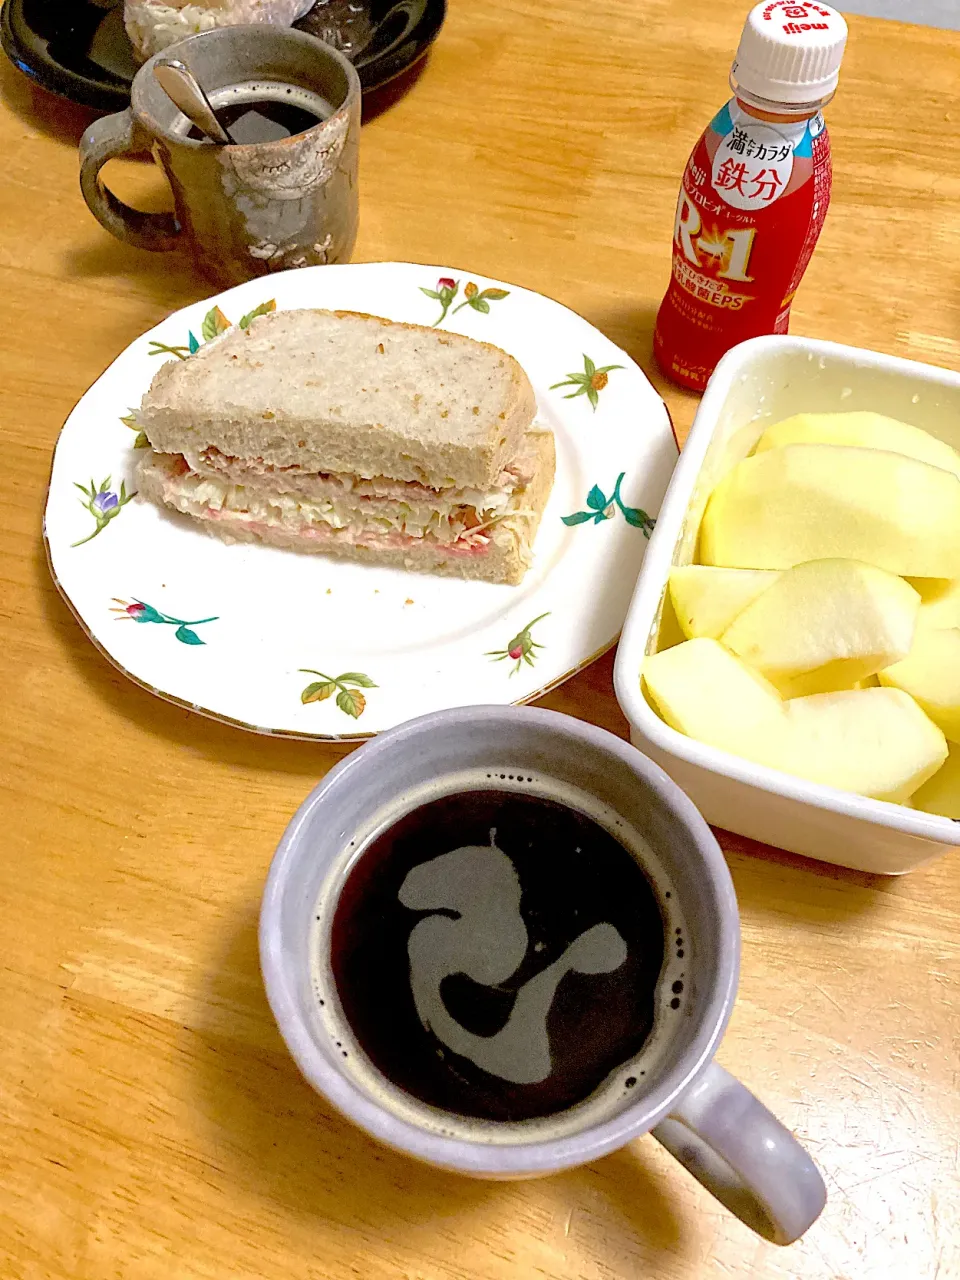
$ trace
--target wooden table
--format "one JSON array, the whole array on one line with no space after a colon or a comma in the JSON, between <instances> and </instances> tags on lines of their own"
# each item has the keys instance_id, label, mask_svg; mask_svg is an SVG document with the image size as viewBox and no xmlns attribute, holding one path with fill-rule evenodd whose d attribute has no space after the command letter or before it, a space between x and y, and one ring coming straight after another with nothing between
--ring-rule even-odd
<instances>
[{"instance_id":1,"label":"wooden table","mask_svg":"<svg viewBox=\"0 0 960 1280\"><path fill-rule=\"evenodd\" d=\"M5 65L0 76L3 487L0 764L4 824L0 1087L0 1274L6 1279L448 1280L793 1277L809 1280L948 1280L960 1272L960 860L949 857L900 881L849 873L724 838L744 917L741 995L719 1059L754 1088L817 1155L830 1189L827 1210L805 1239L786 1251L760 1242L715 1203L649 1138L586 1169L528 1184L484 1185L430 1171L373 1145L324 1106L300 1079L275 1030L258 976L255 924L266 867L292 810L340 753L332 747L260 739L180 711L123 680L86 642L49 581L39 532L50 451L72 403L125 345L168 312L210 291L180 260L121 248L88 215L78 193L75 144L88 117L37 92ZM413 89L363 128L360 258L452 263L554 295L604 329L649 371L685 432L696 401L662 384L649 357L652 319L667 278L675 192L690 143L723 98L742 8L692 0L601 0L596 4L456 0L440 41ZM836 166L833 210L795 307L794 330L954 366L960 356L960 108L956 96L960 35L855 18L839 95L829 112ZM543 701L624 735L606 658ZM129 162L110 175L119 193L155 208L163 187L150 166Z\"/></svg>"}]
</instances>

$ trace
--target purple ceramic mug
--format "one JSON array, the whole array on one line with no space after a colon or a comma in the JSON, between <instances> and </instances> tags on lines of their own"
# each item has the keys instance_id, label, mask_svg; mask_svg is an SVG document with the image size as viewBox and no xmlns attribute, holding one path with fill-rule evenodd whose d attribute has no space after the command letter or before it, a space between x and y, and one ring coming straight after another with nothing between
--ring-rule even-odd
<instances>
[{"instance_id":1,"label":"purple ceramic mug","mask_svg":"<svg viewBox=\"0 0 960 1280\"><path fill-rule=\"evenodd\" d=\"M591 1161L651 1132L714 1196L764 1238L787 1245L809 1228L825 1204L825 1186L811 1158L779 1121L739 1082L713 1061L735 1000L739 963L739 919L733 885L719 846L699 812L664 772L629 744L589 724L539 708L478 706L437 712L406 723L361 747L329 773L301 806L284 835L269 872L260 918L261 965L270 1004L287 1045L306 1079L347 1117L385 1144L438 1167L484 1178L511 1179L547 1174ZM657 1049L635 1086L536 1121L473 1123L420 1103L380 1074L353 1039L343 1053L351 1029L341 1019L335 1040L327 1010L319 1011L315 991L318 971L337 1005L329 960L329 916L317 904L331 903L372 837L431 795L465 789L465 780L480 771L529 775L545 780L575 808L598 804L618 817L637 838L626 842L661 895L669 884L670 911L684 921L685 1015L664 1020Z\"/></svg>"}]
</instances>

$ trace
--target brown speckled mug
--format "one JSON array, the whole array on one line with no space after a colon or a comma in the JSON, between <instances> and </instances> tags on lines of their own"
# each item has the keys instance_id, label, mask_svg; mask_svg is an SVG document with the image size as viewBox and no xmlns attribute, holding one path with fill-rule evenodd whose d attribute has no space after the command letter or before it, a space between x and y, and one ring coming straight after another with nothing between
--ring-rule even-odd
<instances>
[{"instance_id":1,"label":"brown speckled mug","mask_svg":"<svg viewBox=\"0 0 960 1280\"><path fill-rule=\"evenodd\" d=\"M349 261L355 240L358 220L357 162L361 91L356 71L342 53L300 31L255 25L218 28L191 37L163 52L184 61L216 105L218 92L238 85L273 82L299 87L325 100L332 113L307 131L277 141L221 146L188 137L189 123L160 87L153 74L153 58L143 65L133 83L130 109L95 121L80 140L81 188L88 207L106 229L121 240L155 252L187 246L203 273L223 288L278 269ZM100 169L113 157L150 150L168 178L174 195L175 214L143 213L123 203L101 182Z\"/></svg>"}]
</instances>

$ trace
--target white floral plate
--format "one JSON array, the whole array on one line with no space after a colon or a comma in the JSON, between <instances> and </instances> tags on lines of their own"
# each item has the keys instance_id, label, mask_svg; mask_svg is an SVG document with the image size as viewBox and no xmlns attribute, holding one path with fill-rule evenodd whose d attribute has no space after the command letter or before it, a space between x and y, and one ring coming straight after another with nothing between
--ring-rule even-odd
<instances>
[{"instance_id":1,"label":"white floral plate","mask_svg":"<svg viewBox=\"0 0 960 1280\"><path fill-rule=\"evenodd\" d=\"M657 510L678 455L666 408L634 361L582 318L536 292L446 269L391 262L298 269L249 282L176 313L131 344L90 389L69 416L56 447L45 515L45 537L53 576L88 636L119 670L158 695L209 716L262 733L325 739L362 738L420 713L464 704L528 702L609 649L618 637ZM218 330L273 300L279 309L310 307L356 310L408 322L434 324L497 344L519 359L536 390L539 420L555 432L557 478L535 543L535 562L520 587L470 583L247 544L226 545L179 517L133 497L139 439L123 418L138 404L161 360L183 358Z\"/></svg>"}]
</instances>

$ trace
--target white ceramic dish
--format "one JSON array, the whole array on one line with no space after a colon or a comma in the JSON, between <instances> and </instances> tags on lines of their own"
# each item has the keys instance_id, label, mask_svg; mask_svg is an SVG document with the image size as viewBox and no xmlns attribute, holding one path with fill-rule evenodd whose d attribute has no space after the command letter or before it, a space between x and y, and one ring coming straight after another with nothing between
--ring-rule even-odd
<instances>
[{"instance_id":1,"label":"white ceramic dish","mask_svg":"<svg viewBox=\"0 0 960 1280\"><path fill-rule=\"evenodd\" d=\"M506 704L529 701L591 661L615 642L677 451L665 406L637 365L600 332L559 303L515 286L438 267L376 263L300 269L252 281L179 311L131 344L83 397L65 424L56 448L43 528L54 578L90 639L124 674L171 701L258 732L324 739L361 738L422 713L468 703ZM553 430L557 447L556 481L536 540L534 565L518 587L446 579L255 545L226 545L183 518L132 497L137 459L136 434L121 419L137 406L161 360L183 358L216 329L215 306L233 324L271 298L279 308L318 307L356 310L453 330L497 344L519 358L536 390L539 420Z\"/></svg>"},{"instance_id":2,"label":"white ceramic dish","mask_svg":"<svg viewBox=\"0 0 960 1280\"><path fill-rule=\"evenodd\" d=\"M620 643L615 674L617 697L631 724L632 741L666 770L713 824L792 852L872 873L902 874L960 844L960 822L859 796L789 776L703 744L672 730L656 715L641 692L639 673L644 654L654 651L661 625L670 626L662 611L670 568L692 562L705 502L719 479L750 451L766 426L797 412L875 410L918 426L960 449L960 375L939 368L832 343L792 337L765 337L744 343L725 356L708 385L667 494L636 587Z\"/></svg>"}]
</instances>

